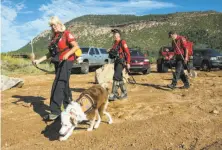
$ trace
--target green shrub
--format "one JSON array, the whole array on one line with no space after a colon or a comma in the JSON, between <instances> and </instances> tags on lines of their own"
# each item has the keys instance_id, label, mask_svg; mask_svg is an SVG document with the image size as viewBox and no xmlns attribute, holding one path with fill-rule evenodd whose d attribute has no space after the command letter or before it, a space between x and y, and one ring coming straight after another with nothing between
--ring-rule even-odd
<instances>
[{"instance_id":1,"label":"green shrub","mask_svg":"<svg viewBox=\"0 0 222 150\"><path fill-rule=\"evenodd\" d=\"M8 55L1 55L1 73L5 75L16 74L40 74L44 73L44 72L34 67L29 59L19 58L14 58ZM53 65L52 65L48 63L38 64L39 67L50 71L53 71L54 69Z\"/></svg>"}]
</instances>

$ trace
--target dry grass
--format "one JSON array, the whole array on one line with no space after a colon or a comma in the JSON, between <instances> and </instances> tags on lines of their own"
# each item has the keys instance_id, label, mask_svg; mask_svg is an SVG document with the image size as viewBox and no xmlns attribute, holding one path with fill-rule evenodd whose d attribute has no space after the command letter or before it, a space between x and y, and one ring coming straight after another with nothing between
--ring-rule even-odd
<instances>
[{"instance_id":1,"label":"dry grass","mask_svg":"<svg viewBox=\"0 0 222 150\"><path fill-rule=\"evenodd\" d=\"M44 72L36 68L32 65L31 60L22 58L14 58L10 56L6 55L1 55L1 74L7 75L18 74L43 74ZM38 65L41 68L51 71L55 70L54 69L53 65L50 64L46 62L47 63L45 63Z\"/></svg>"}]
</instances>

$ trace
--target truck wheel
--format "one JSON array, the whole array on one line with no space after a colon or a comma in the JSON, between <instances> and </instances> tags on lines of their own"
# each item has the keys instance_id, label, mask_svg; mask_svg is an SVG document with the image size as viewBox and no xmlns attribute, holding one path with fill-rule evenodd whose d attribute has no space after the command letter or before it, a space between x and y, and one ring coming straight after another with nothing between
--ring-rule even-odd
<instances>
[{"instance_id":1,"label":"truck wheel","mask_svg":"<svg viewBox=\"0 0 222 150\"><path fill-rule=\"evenodd\" d=\"M108 64L110 62L107 60L105 60L104 64Z\"/></svg>"},{"instance_id":2,"label":"truck wheel","mask_svg":"<svg viewBox=\"0 0 222 150\"><path fill-rule=\"evenodd\" d=\"M149 74L151 72L151 68L147 68L149 69L143 71L142 73L145 75L145 74Z\"/></svg>"},{"instance_id":3,"label":"truck wheel","mask_svg":"<svg viewBox=\"0 0 222 150\"><path fill-rule=\"evenodd\" d=\"M157 72L162 72L162 68L161 63L158 62L161 60L157 60Z\"/></svg>"},{"instance_id":4,"label":"truck wheel","mask_svg":"<svg viewBox=\"0 0 222 150\"><path fill-rule=\"evenodd\" d=\"M200 67L196 67L195 66L196 70L200 70Z\"/></svg>"},{"instance_id":5,"label":"truck wheel","mask_svg":"<svg viewBox=\"0 0 222 150\"><path fill-rule=\"evenodd\" d=\"M201 67L203 71L210 71L209 62L205 61L203 61Z\"/></svg>"},{"instance_id":6,"label":"truck wheel","mask_svg":"<svg viewBox=\"0 0 222 150\"><path fill-rule=\"evenodd\" d=\"M162 62L161 64L162 68L162 72L164 73L168 72L168 66Z\"/></svg>"},{"instance_id":7,"label":"truck wheel","mask_svg":"<svg viewBox=\"0 0 222 150\"><path fill-rule=\"evenodd\" d=\"M83 62L81 65L81 73L84 74L88 74L89 70L89 66L88 62Z\"/></svg>"}]
</instances>

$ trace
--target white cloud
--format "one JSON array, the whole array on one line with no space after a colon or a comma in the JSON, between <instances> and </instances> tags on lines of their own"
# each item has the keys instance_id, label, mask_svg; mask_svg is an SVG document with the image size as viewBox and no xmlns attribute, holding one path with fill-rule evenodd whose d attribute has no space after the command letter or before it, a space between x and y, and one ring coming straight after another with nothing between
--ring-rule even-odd
<instances>
[{"instance_id":1,"label":"white cloud","mask_svg":"<svg viewBox=\"0 0 222 150\"><path fill-rule=\"evenodd\" d=\"M1 24L2 28L1 33L1 50L4 51L14 50L20 48L17 46L21 46L25 44L26 44L27 41L25 39L21 38L21 33L20 33L15 25L15 22L14 22L17 16L17 8L15 8L9 7L2 5L1 8L2 12L1 13ZM19 10L21 8L19 7L18 7Z\"/></svg>"},{"instance_id":2,"label":"white cloud","mask_svg":"<svg viewBox=\"0 0 222 150\"><path fill-rule=\"evenodd\" d=\"M44 4L38 9L42 13L42 17L34 19L33 21L22 23L24 24L18 25L16 22L16 18L19 14L26 13L34 13L31 11L21 11L26 7L24 2L19 3L15 5L10 0L5 0L2 4L2 12L1 16L2 22L2 41L1 50L4 51L14 50L18 49L28 43L30 39L34 37L38 34L47 29L49 29L48 25L48 21L49 17L55 15L59 17L64 23L72 19L83 15L90 14L130 14L141 15L141 12L143 12L154 9L159 9L163 8L176 7L173 3L162 2L153 0L134 0L118 2L116 1L85 0L51 0L49 4Z\"/></svg>"}]
</instances>

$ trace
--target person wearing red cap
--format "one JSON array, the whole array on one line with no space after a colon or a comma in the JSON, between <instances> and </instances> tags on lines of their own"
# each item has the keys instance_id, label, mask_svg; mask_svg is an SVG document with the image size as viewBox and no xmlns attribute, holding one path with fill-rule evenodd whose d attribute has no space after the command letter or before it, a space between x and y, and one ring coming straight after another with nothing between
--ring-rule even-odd
<instances>
[{"instance_id":1,"label":"person wearing red cap","mask_svg":"<svg viewBox=\"0 0 222 150\"><path fill-rule=\"evenodd\" d=\"M169 38L172 38L172 46L174 50L175 54L176 62L176 67L175 69L176 71L173 76L172 83L168 85L167 86L172 89L176 88L177 82L180 78L183 81L184 85L182 88L188 89L190 86L188 79L184 72L184 65L186 65L188 61L189 57L188 56L187 41L185 37L179 35L175 32L173 31L168 32Z\"/></svg>"},{"instance_id":2,"label":"person wearing red cap","mask_svg":"<svg viewBox=\"0 0 222 150\"><path fill-rule=\"evenodd\" d=\"M114 44L109 54L114 53L116 53L116 56L112 55L113 56L109 55L111 59L114 59L114 72L113 81L112 92L109 98L110 101L113 101L117 99L123 99L127 98L127 91L123 80L123 76L122 72L125 66L129 71L130 67L130 60L131 62L130 52L127 45L126 41L121 39L121 34L120 30L116 29L111 30L111 32L113 33L114 41L115 39ZM119 97L118 90L119 86L120 87L122 93Z\"/></svg>"}]
</instances>

